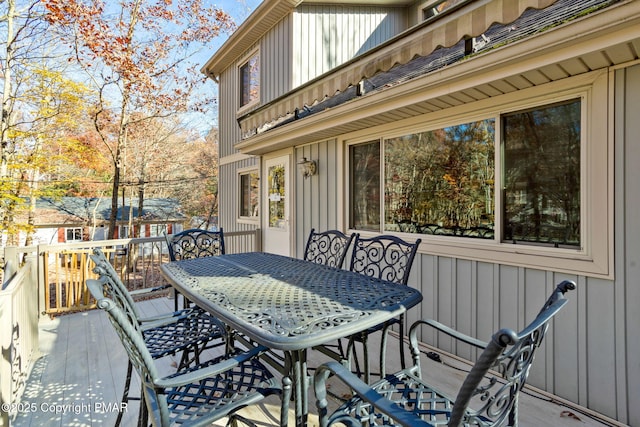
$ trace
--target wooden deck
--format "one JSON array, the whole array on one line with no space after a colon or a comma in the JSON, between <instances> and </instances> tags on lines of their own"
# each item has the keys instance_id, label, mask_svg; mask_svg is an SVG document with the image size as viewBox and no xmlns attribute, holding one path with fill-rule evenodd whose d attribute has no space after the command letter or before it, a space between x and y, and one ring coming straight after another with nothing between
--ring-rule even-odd
<instances>
[{"instance_id":1,"label":"wooden deck","mask_svg":"<svg viewBox=\"0 0 640 427\"><path fill-rule=\"evenodd\" d=\"M30 376L21 404L22 411L11 424L15 427L70 426L76 427L93 426L112 426L116 418L127 365L126 355L105 314L99 310L67 315L40 321L40 346L41 354ZM520 399L520 425L524 427L554 426L561 427L565 426L580 427L621 425L609 420L598 419L597 415L528 389ZM258 426L270 426L278 424L279 404L275 397L258 407L244 410L244 415L255 421ZM424 367L425 375L442 378L446 386L455 390L458 380L464 376L464 372L427 360ZM170 311L174 301L164 298L139 303L142 312L148 315ZM125 410L122 426L136 426L139 404L133 401ZM323 361L322 356L312 352L310 366L315 366ZM459 365L462 369L469 368L461 362L442 356L446 364ZM338 395L348 392L335 383L332 391ZM132 384L133 396L139 389L139 381ZM172 360L164 360L164 369L170 369ZM312 415L309 426L317 426L316 420ZM225 425L226 420L221 420L219 425Z\"/></svg>"}]
</instances>

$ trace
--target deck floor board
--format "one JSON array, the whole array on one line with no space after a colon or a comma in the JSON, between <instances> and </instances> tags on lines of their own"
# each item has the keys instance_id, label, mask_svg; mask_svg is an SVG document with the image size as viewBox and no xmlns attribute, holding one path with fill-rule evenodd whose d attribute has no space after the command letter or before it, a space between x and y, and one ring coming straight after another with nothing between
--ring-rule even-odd
<instances>
[{"instance_id":1,"label":"deck floor board","mask_svg":"<svg viewBox=\"0 0 640 427\"><path fill-rule=\"evenodd\" d=\"M40 346L41 356L37 361L28 380L22 399L23 405L35 410L21 412L10 424L15 427L79 427L112 426L116 419L127 367L127 356L106 315L100 309L87 312L43 319L40 324ZM582 412L582 408L565 406L551 401L545 396L534 397L535 392L528 392L522 395L520 403L520 427L535 427L546 425L561 427L594 427L620 424L596 419ZM243 409L243 414L261 426L277 425L279 417L279 403L277 397L271 397L259 406ZM424 375L443 384L454 392L465 372L426 360L423 366ZM159 298L138 303L142 314L149 317L173 309L173 298ZM139 401L131 401L125 411L122 426L136 426L139 406ZM309 366L316 366L328 359L317 352L309 352ZM158 361L161 372L170 370L175 362L175 358ZM138 397L140 388L139 380L134 373L130 395ZM331 389L337 396L349 393L335 382ZM459 364L460 369L469 369L464 363L446 358L449 365ZM399 369L390 354L390 370ZM312 415L308 426L317 426L317 419ZM310 410L315 413L315 401L311 397ZM227 420L221 420L214 425L224 426ZM289 425L294 425L292 412ZM376 348L374 339L371 348ZM373 360L377 360L377 355L373 354ZM215 357L212 352L208 357Z\"/></svg>"}]
</instances>

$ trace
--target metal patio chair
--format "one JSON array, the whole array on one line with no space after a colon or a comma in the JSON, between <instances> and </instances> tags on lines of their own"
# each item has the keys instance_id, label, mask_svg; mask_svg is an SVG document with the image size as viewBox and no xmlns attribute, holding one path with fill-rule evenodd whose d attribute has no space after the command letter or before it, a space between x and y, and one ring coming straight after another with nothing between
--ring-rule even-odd
<instances>
[{"instance_id":1,"label":"metal patio chair","mask_svg":"<svg viewBox=\"0 0 640 427\"><path fill-rule=\"evenodd\" d=\"M405 285L407 284L411 268L418 248L422 239L416 239L415 243L409 243L398 237L390 235L381 235L366 239L356 234L350 265L350 270L365 275ZM356 372L360 375L362 374L355 350L355 342L362 342L364 358L364 373L367 384L370 380L370 368L367 337L377 331L382 331L380 354L380 377L385 375L386 352L388 331L393 324L399 324L400 357L402 368L406 367L404 345L404 315L401 316L386 323L351 336L347 348L345 363L350 364L352 356L356 365Z\"/></svg>"},{"instance_id":2,"label":"metal patio chair","mask_svg":"<svg viewBox=\"0 0 640 427\"><path fill-rule=\"evenodd\" d=\"M187 259L198 258L208 256L215 256L225 254L225 248L223 228L222 228L217 231L212 231L201 229L189 229L167 237L168 246L170 259L173 261Z\"/></svg>"},{"instance_id":3,"label":"metal patio chair","mask_svg":"<svg viewBox=\"0 0 640 427\"><path fill-rule=\"evenodd\" d=\"M237 410L259 402L269 395L279 394L282 398L281 425L286 427L291 389L291 382L286 376L281 387L270 372L258 359L258 355L268 349L264 347L254 348L247 352L222 356L201 364L181 369L177 372L166 376L161 375L154 362L154 357L148 348L145 332L135 320L112 300L103 296L104 289L110 277L102 275L99 280L87 279L87 286L97 301L97 306L106 312L142 382L143 400L141 407L139 425L148 425L150 420L152 426L167 427L171 425L192 426L204 426L224 417L236 418L249 424L254 423L234 414Z\"/></svg>"},{"instance_id":4,"label":"metal patio chair","mask_svg":"<svg viewBox=\"0 0 640 427\"><path fill-rule=\"evenodd\" d=\"M212 231L194 228L183 231L170 236L165 233L165 237L169 253L170 260L173 261L221 255L225 254L225 246L223 229L221 228L217 231ZM177 311L179 307L179 292L174 289L175 305ZM187 307L190 304L183 298L183 307Z\"/></svg>"},{"instance_id":5,"label":"metal patio chair","mask_svg":"<svg viewBox=\"0 0 640 427\"><path fill-rule=\"evenodd\" d=\"M312 228L306 244L303 259L316 263L338 268L342 268L350 245L355 236L354 233L348 236L337 230L329 230L322 232L317 232Z\"/></svg>"},{"instance_id":6,"label":"metal patio chair","mask_svg":"<svg viewBox=\"0 0 640 427\"><path fill-rule=\"evenodd\" d=\"M326 265L331 267L342 268L350 246L356 234L351 234L348 236L338 230L329 230L322 232L316 232L313 227L309 234L305 248L303 259L318 264ZM334 345L333 343L315 347L318 350L335 358L346 359L346 351L340 339Z\"/></svg>"},{"instance_id":7,"label":"metal patio chair","mask_svg":"<svg viewBox=\"0 0 640 427\"><path fill-rule=\"evenodd\" d=\"M331 361L316 370L315 387L321 427L339 423L354 427L385 425L392 426L481 426L485 427L516 426L518 414L518 396L527 379L537 348L541 345L551 320L567 302L564 293L577 287L573 281L563 281L555 289L533 321L519 333L506 329L501 329L494 334L491 341L487 343L463 334L432 320L421 320L414 323L409 332L413 366L390 375L369 386L340 364ZM422 375L420 361L420 350L417 335L418 329L426 324L462 342L483 350L463 382L455 398L440 391L437 384L430 384ZM354 390L354 396L329 415L327 408L327 397L326 380L331 372ZM490 369L494 372L487 375Z\"/></svg>"},{"instance_id":8,"label":"metal patio chair","mask_svg":"<svg viewBox=\"0 0 640 427\"><path fill-rule=\"evenodd\" d=\"M100 249L96 248L90 256L95 265L93 271L100 276L103 288L100 296L107 296L117 304L119 308L131 321L139 326L146 346L152 358L158 358L175 355L180 355L180 361L178 367L182 369L191 364L199 362L199 356L202 350L225 344L226 338L226 329L224 324L214 317L198 308L189 309L166 313L151 317L142 317L136 306L132 294L137 295L155 291L153 289L130 292L121 280L118 274L105 255ZM137 399L129 396L133 365L129 361L121 402ZM116 421L116 426L120 425L123 413L121 411Z\"/></svg>"}]
</instances>

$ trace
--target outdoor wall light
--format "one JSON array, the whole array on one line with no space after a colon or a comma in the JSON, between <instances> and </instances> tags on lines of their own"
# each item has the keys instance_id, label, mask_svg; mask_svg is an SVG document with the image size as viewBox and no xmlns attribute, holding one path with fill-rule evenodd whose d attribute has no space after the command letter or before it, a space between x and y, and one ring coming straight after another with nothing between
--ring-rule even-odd
<instances>
[{"instance_id":1,"label":"outdoor wall light","mask_svg":"<svg viewBox=\"0 0 640 427\"><path fill-rule=\"evenodd\" d=\"M317 170L317 165L315 161L311 160L307 160L304 156L298 163L298 168L302 175L306 178L310 176L315 175Z\"/></svg>"}]
</instances>

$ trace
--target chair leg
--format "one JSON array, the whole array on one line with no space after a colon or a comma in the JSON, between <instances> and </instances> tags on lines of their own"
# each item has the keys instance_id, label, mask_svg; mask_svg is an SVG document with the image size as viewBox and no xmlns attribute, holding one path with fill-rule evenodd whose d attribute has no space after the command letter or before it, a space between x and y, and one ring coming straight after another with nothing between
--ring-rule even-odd
<instances>
[{"instance_id":1,"label":"chair leg","mask_svg":"<svg viewBox=\"0 0 640 427\"><path fill-rule=\"evenodd\" d=\"M148 427L149 423L149 416L145 401L143 397L141 397L140 400L140 404L138 420L138 427ZM143 391L141 386L141 396L143 396Z\"/></svg>"},{"instance_id":2,"label":"chair leg","mask_svg":"<svg viewBox=\"0 0 640 427\"><path fill-rule=\"evenodd\" d=\"M401 368L404 370L406 367L405 355L405 351L404 334L405 336L404 327L404 315L400 315L399 336L400 355L401 363Z\"/></svg>"},{"instance_id":3,"label":"chair leg","mask_svg":"<svg viewBox=\"0 0 640 427\"><path fill-rule=\"evenodd\" d=\"M289 407L292 395L292 379L288 376L284 376L282 379L282 401L281 408L280 427L287 427L288 425Z\"/></svg>"},{"instance_id":4,"label":"chair leg","mask_svg":"<svg viewBox=\"0 0 640 427\"><path fill-rule=\"evenodd\" d=\"M185 348L182 352L178 366L177 371L182 370L191 366L194 365L200 364L200 356L203 350L206 349L206 344L203 344L203 346L201 349L198 345L194 345L191 347ZM193 352L193 356L191 358L191 352Z\"/></svg>"},{"instance_id":5,"label":"chair leg","mask_svg":"<svg viewBox=\"0 0 640 427\"><path fill-rule=\"evenodd\" d=\"M382 331L381 343L380 350L380 377L383 378L386 376L386 353L388 337L389 330L391 326L390 324L386 324ZM401 369L405 370L406 366L405 358L404 327L404 318L405 317L401 316L399 326L399 345L400 357Z\"/></svg>"},{"instance_id":6,"label":"chair leg","mask_svg":"<svg viewBox=\"0 0 640 427\"><path fill-rule=\"evenodd\" d=\"M130 361L128 363L127 371L124 388L121 401L123 405L128 405L129 398L129 394L133 367ZM124 411L119 411L114 427L118 427L121 425L123 414L124 416Z\"/></svg>"},{"instance_id":7,"label":"chair leg","mask_svg":"<svg viewBox=\"0 0 640 427\"><path fill-rule=\"evenodd\" d=\"M342 365L351 371L352 361L355 365L355 370L351 372L354 372L359 378L362 374L357 354L355 348L355 335L352 335L348 340L345 356L342 361Z\"/></svg>"},{"instance_id":8,"label":"chair leg","mask_svg":"<svg viewBox=\"0 0 640 427\"><path fill-rule=\"evenodd\" d=\"M380 378L384 378L386 375L386 354L387 344L388 330L390 326L388 324L382 329L381 333L380 354L379 353L380 359Z\"/></svg>"},{"instance_id":9,"label":"chair leg","mask_svg":"<svg viewBox=\"0 0 640 427\"><path fill-rule=\"evenodd\" d=\"M363 332L361 336L361 341L363 349L363 354L364 362L363 360L364 368L364 376L366 384L370 384L371 380L371 369L370 371L371 366L369 358L368 339L368 334Z\"/></svg>"},{"instance_id":10,"label":"chair leg","mask_svg":"<svg viewBox=\"0 0 640 427\"><path fill-rule=\"evenodd\" d=\"M347 354L343 344L343 339L341 338L337 340L337 344L338 352L340 356L341 359L345 359L347 356Z\"/></svg>"}]
</instances>

